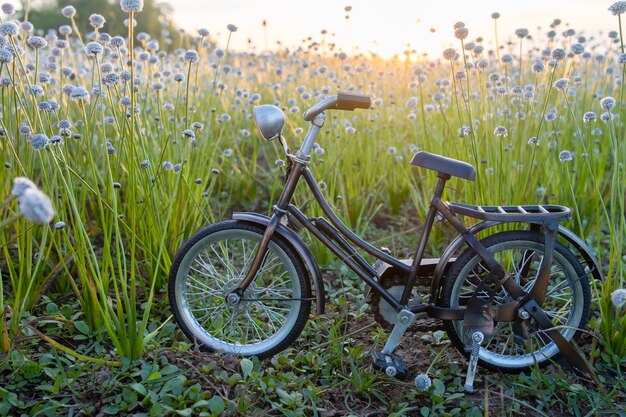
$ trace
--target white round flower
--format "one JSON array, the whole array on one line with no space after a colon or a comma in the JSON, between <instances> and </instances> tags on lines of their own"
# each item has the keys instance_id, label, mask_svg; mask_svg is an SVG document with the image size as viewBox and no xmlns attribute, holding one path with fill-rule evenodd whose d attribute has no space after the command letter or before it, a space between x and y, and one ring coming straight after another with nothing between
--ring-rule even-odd
<instances>
[{"instance_id":1,"label":"white round flower","mask_svg":"<svg viewBox=\"0 0 626 417\"><path fill-rule=\"evenodd\" d=\"M45 224L50 222L56 214L51 201L43 192L36 188L30 187L24 191L19 199L19 202L18 206L20 211L26 219L35 223Z\"/></svg>"}]
</instances>

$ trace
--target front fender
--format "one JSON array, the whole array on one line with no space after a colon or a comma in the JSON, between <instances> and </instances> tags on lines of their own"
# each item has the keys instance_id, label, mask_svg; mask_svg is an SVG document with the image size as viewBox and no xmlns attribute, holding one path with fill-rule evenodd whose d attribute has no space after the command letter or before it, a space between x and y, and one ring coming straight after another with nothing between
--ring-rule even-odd
<instances>
[{"instance_id":1,"label":"front fender","mask_svg":"<svg viewBox=\"0 0 626 417\"><path fill-rule=\"evenodd\" d=\"M315 287L316 305L316 310L317 314L324 314L325 310L325 291L321 272L312 253L306 245L298 235L290 229L279 223L275 231L280 237L284 239L299 256L305 265L312 278ZM232 216L233 220L251 223L265 227L269 223L270 218L261 214L249 212L235 212Z\"/></svg>"},{"instance_id":2,"label":"front fender","mask_svg":"<svg viewBox=\"0 0 626 417\"><path fill-rule=\"evenodd\" d=\"M558 226L558 235L567 240L576 250L575 254L583 258L585 263L591 271L591 275L596 279L602 281L603 277L600 265L590 249L580 237L570 230L562 226ZM431 294L434 294L433 300L438 301L440 294L440 290L443 283L443 278L446 268L450 262L453 255L460 249L464 242L463 237L459 235L452 241L444 251L433 273L433 279L431 285ZM469 231L473 234L504 223L499 221L483 221L470 227Z\"/></svg>"}]
</instances>

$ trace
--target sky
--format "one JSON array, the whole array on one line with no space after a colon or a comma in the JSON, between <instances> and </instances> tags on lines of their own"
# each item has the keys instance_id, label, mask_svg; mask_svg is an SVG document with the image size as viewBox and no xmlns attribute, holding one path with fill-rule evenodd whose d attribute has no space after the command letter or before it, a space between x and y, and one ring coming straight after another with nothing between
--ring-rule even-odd
<instances>
[{"instance_id":1,"label":"sky","mask_svg":"<svg viewBox=\"0 0 626 417\"><path fill-rule=\"evenodd\" d=\"M614 1L594 0L410 0L317 0L313 1L287 0L168 0L174 9L174 21L188 30L207 28L212 36L223 48L228 37L227 24L234 24L239 28L231 37L230 46L240 50L249 49L248 39L252 39L258 51L276 47L276 40L287 46L297 46L309 36L319 41L322 28L328 31L327 42L334 42L347 53L372 51L385 57L404 51L408 44L419 53L425 52L438 57L446 47L459 45L453 34L453 25L458 21L464 22L469 30L469 40L482 35L489 42L495 37L491 13L499 11L498 30L501 44L519 28L527 28L535 38L547 32L552 21L557 17L564 23L556 29L559 33L573 27L579 35L617 30L617 19L607 9ZM344 9L347 5L353 8L348 14ZM267 22L266 26L261 25L263 20Z\"/></svg>"}]
</instances>

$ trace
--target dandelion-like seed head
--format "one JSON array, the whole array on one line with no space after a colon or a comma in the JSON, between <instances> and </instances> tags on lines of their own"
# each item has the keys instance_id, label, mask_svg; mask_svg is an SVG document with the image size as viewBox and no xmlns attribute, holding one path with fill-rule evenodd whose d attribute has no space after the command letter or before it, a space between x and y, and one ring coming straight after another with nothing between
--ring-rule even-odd
<instances>
[{"instance_id":1,"label":"dandelion-like seed head","mask_svg":"<svg viewBox=\"0 0 626 417\"><path fill-rule=\"evenodd\" d=\"M532 67L532 71L536 73L540 73L544 71L545 67L543 63L540 61L536 61L538 62L533 63Z\"/></svg>"},{"instance_id":2,"label":"dandelion-like seed head","mask_svg":"<svg viewBox=\"0 0 626 417\"><path fill-rule=\"evenodd\" d=\"M536 137L532 137L528 140L528 144L534 146L538 146L540 142L538 138Z\"/></svg>"},{"instance_id":3,"label":"dandelion-like seed head","mask_svg":"<svg viewBox=\"0 0 626 417\"><path fill-rule=\"evenodd\" d=\"M59 33L64 36L68 36L68 35L72 34L73 30L71 26L67 25L61 25L59 28ZM58 43L57 46L59 46Z\"/></svg>"},{"instance_id":4,"label":"dandelion-like seed head","mask_svg":"<svg viewBox=\"0 0 626 417\"><path fill-rule=\"evenodd\" d=\"M522 39L528 36L529 32L528 29L524 28L520 28L515 31L515 35L519 38Z\"/></svg>"},{"instance_id":5,"label":"dandelion-like seed head","mask_svg":"<svg viewBox=\"0 0 626 417\"><path fill-rule=\"evenodd\" d=\"M491 18L493 19L497 19L501 16L499 12L495 12L491 14Z\"/></svg>"},{"instance_id":6,"label":"dandelion-like seed head","mask_svg":"<svg viewBox=\"0 0 626 417\"><path fill-rule=\"evenodd\" d=\"M626 1L618 1L611 5L608 9L614 16L617 16L623 14L626 10Z\"/></svg>"},{"instance_id":7,"label":"dandelion-like seed head","mask_svg":"<svg viewBox=\"0 0 626 417\"><path fill-rule=\"evenodd\" d=\"M63 138L61 136L57 135L54 135L50 137L50 145L62 145L64 142Z\"/></svg>"},{"instance_id":8,"label":"dandelion-like seed head","mask_svg":"<svg viewBox=\"0 0 626 417\"><path fill-rule=\"evenodd\" d=\"M27 125L21 125L19 128L19 133L23 135L29 135L31 132L31 130L29 126Z\"/></svg>"},{"instance_id":9,"label":"dandelion-like seed head","mask_svg":"<svg viewBox=\"0 0 626 417\"><path fill-rule=\"evenodd\" d=\"M508 136L508 132L506 128L503 126L497 126L494 131L494 135L497 137L506 137Z\"/></svg>"},{"instance_id":10,"label":"dandelion-like seed head","mask_svg":"<svg viewBox=\"0 0 626 417\"><path fill-rule=\"evenodd\" d=\"M469 34L469 30L465 27L458 27L460 28L456 28L455 31L454 35L457 39L462 40L466 39L467 38Z\"/></svg>"},{"instance_id":11,"label":"dandelion-like seed head","mask_svg":"<svg viewBox=\"0 0 626 417\"><path fill-rule=\"evenodd\" d=\"M127 13L134 12L141 12L143 9L144 4L143 0L120 0L120 6L122 10L123 11Z\"/></svg>"},{"instance_id":12,"label":"dandelion-like seed head","mask_svg":"<svg viewBox=\"0 0 626 417\"><path fill-rule=\"evenodd\" d=\"M183 61L185 62L192 63L196 63L199 61L199 57L198 53L194 50L189 50L184 53L183 57Z\"/></svg>"},{"instance_id":13,"label":"dandelion-like seed head","mask_svg":"<svg viewBox=\"0 0 626 417\"><path fill-rule=\"evenodd\" d=\"M48 43L45 39L39 36L29 36L27 39L27 43L31 48L36 49L40 49L46 47Z\"/></svg>"},{"instance_id":14,"label":"dandelion-like seed head","mask_svg":"<svg viewBox=\"0 0 626 417\"><path fill-rule=\"evenodd\" d=\"M15 177L13 181L13 187L11 190L11 194L16 197L21 197L25 190L29 188L38 188L31 180L26 177Z\"/></svg>"},{"instance_id":15,"label":"dandelion-like seed head","mask_svg":"<svg viewBox=\"0 0 626 417\"><path fill-rule=\"evenodd\" d=\"M51 201L44 193L37 188L30 187L26 189L20 197L18 207L23 216L29 221L36 223L43 224L49 223L53 219L56 214Z\"/></svg>"},{"instance_id":16,"label":"dandelion-like seed head","mask_svg":"<svg viewBox=\"0 0 626 417\"><path fill-rule=\"evenodd\" d=\"M196 137L196 135L194 131L190 129L185 129L182 133L181 137L184 139L195 139Z\"/></svg>"},{"instance_id":17,"label":"dandelion-like seed head","mask_svg":"<svg viewBox=\"0 0 626 417\"><path fill-rule=\"evenodd\" d=\"M143 169L147 169L150 165L150 161L147 159L140 162L140 168Z\"/></svg>"},{"instance_id":18,"label":"dandelion-like seed head","mask_svg":"<svg viewBox=\"0 0 626 417\"><path fill-rule=\"evenodd\" d=\"M90 55L98 55L102 53L103 49L102 45L100 43L96 42L88 42L85 47L85 51Z\"/></svg>"},{"instance_id":19,"label":"dandelion-like seed head","mask_svg":"<svg viewBox=\"0 0 626 417\"><path fill-rule=\"evenodd\" d=\"M418 98L416 97L410 97L406 102L405 106L408 108L415 108L418 103Z\"/></svg>"},{"instance_id":20,"label":"dandelion-like seed head","mask_svg":"<svg viewBox=\"0 0 626 417\"><path fill-rule=\"evenodd\" d=\"M103 84L106 85L112 86L118 84L120 79L119 75L115 73L107 73L103 78Z\"/></svg>"},{"instance_id":21,"label":"dandelion-like seed head","mask_svg":"<svg viewBox=\"0 0 626 417\"><path fill-rule=\"evenodd\" d=\"M623 307L626 303L626 289L619 288L612 292L611 297L611 301L614 306L614 307L619 308Z\"/></svg>"},{"instance_id":22,"label":"dandelion-like seed head","mask_svg":"<svg viewBox=\"0 0 626 417\"><path fill-rule=\"evenodd\" d=\"M113 36L110 41L111 46L113 46L119 48L124 46L125 44L125 40L123 37L119 36Z\"/></svg>"},{"instance_id":23,"label":"dandelion-like seed head","mask_svg":"<svg viewBox=\"0 0 626 417\"><path fill-rule=\"evenodd\" d=\"M89 23L93 28L98 29L102 28L103 27L106 20L102 15L93 13L95 14L90 15L89 19Z\"/></svg>"},{"instance_id":24,"label":"dandelion-like seed head","mask_svg":"<svg viewBox=\"0 0 626 417\"><path fill-rule=\"evenodd\" d=\"M557 113L553 111L550 111L545 114L544 119L549 122L555 121L557 118Z\"/></svg>"},{"instance_id":25,"label":"dandelion-like seed head","mask_svg":"<svg viewBox=\"0 0 626 417\"><path fill-rule=\"evenodd\" d=\"M592 111L587 111L589 112L585 112L583 116L583 122L585 123L589 123L595 121L597 118L596 113Z\"/></svg>"},{"instance_id":26,"label":"dandelion-like seed head","mask_svg":"<svg viewBox=\"0 0 626 417\"><path fill-rule=\"evenodd\" d=\"M198 34L202 37L206 37L209 36L209 32L206 28L202 28L198 30Z\"/></svg>"},{"instance_id":27,"label":"dandelion-like seed head","mask_svg":"<svg viewBox=\"0 0 626 417\"><path fill-rule=\"evenodd\" d=\"M83 101L88 100L90 95L88 91L83 87L73 87L70 93L70 99L74 101Z\"/></svg>"},{"instance_id":28,"label":"dandelion-like seed head","mask_svg":"<svg viewBox=\"0 0 626 417\"><path fill-rule=\"evenodd\" d=\"M564 90L568 87L569 79L567 78L561 78L554 82L553 86L558 89L563 90Z\"/></svg>"},{"instance_id":29,"label":"dandelion-like seed head","mask_svg":"<svg viewBox=\"0 0 626 417\"><path fill-rule=\"evenodd\" d=\"M29 141L31 145L34 150L38 150L46 148L49 144L49 138L44 134L37 134L29 136Z\"/></svg>"},{"instance_id":30,"label":"dandelion-like seed head","mask_svg":"<svg viewBox=\"0 0 626 417\"><path fill-rule=\"evenodd\" d=\"M551 53L551 55L552 59L558 62L559 61L563 60L566 56L567 55L565 50L561 48L555 48Z\"/></svg>"},{"instance_id":31,"label":"dandelion-like seed head","mask_svg":"<svg viewBox=\"0 0 626 417\"><path fill-rule=\"evenodd\" d=\"M229 24L228 23L227 28L232 34L232 32L236 32L238 30L237 26L236 26L233 24Z\"/></svg>"},{"instance_id":32,"label":"dandelion-like seed head","mask_svg":"<svg viewBox=\"0 0 626 417\"><path fill-rule=\"evenodd\" d=\"M76 14L77 11L76 10L73 6L69 5L64 7L63 7L61 11L62 15L67 18L73 18Z\"/></svg>"},{"instance_id":33,"label":"dandelion-like seed head","mask_svg":"<svg viewBox=\"0 0 626 417\"><path fill-rule=\"evenodd\" d=\"M580 55L580 54L584 53L584 47L582 44L578 43L574 43L573 45L572 43L571 49L572 53L576 55Z\"/></svg>"},{"instance_id":34,"label":"dandelion-like seed head","mask_svg":"<svg viewBox=\"0 0 626 417\"><path fill-rule=\"evenodd\" d=\"M431 387L432 383L431 379L425 374L419 374L415 379L415 385L417 389L421 391L425 391L429 389Z\"/></svg>"},{"instance_id":35,"label":"dandelion-like seed head","mask_svg":"<svg viewBox=\"0 0 626 417\"><path fill-rule=\"evenodd\" d=\"M8 64L12 62L14 58L12 53L6 49L2 48L0 48L0 63L4 64Z\"/></svg>"},{"instance_id":36,"label":"dandelion-like seed head","mask_svg":"<svg viewBox=\"0 0 626 417\"><path fill-rule=\"evenodd\" d=\"M233 149L229 148L228 148L223 151L223 156L226 157L230 157L234 154Z\"/></svg>"},{"instance_id":37,"label":"dandelion-like seed head","mask_svg":"<svg viewBox=\"0 0 626 417\"><path fill-rule=\"evenodd\" d=\"M13 22L8 21L10 22L5 22L1 24L0 25L0 35L7 36L16 36L18 33L18 26Z\"/></svg>"},{"instance_id":38,"label":"dandelion-like seed head","mask_svg":"<svg viewBox=\"0 0 626 417\"><path fill-rule=\"evenodd\" d=\"M443 51L443 55L444 59L449 60L449 61L452 60L456 57L456 51L452 48L448 48Z\"/></svg>"},{"instance_id":39,"label":"dandelion-like seed head","mask_svg":"<svg viewBox=\"0 0 626 417\"><path fill-rule=\"evenodd\" d=\"M573 160L573 156L571 152L568 150L564 150L559 153L559 160L562 162L566 162L571 161Z\"/></svg>"},{"instance_id":40,"label":"dandelion-like seed head","mask_svg":"<svg viewBox=\"0 0 626 417\"><path fill-rule=\"evenodd\" d=\"M616 106L616 101L613 97L609 96L602 98L600 104L602 109L608 111L609 111Z\"/></svg>"},{"instance_id":41,"label":"dandelion-like seed head","mask_svg":"<svg viewBox=\"0 0 626 417\"><path fill-rule=\"evenodd\" d=\"M174 166L170 161L167 161L163 162L162 166L165 171L169 171L173 170Z\"/></svg>"},{"instance_id":42,"label":"dandelion-like seed head","mask_svg":"<svg viewBox=\"0 0 626 417\"><path fill-rule=\"evenodd\" d=\"M13 5L10 3L3 3L1 7L2 11L7 15L12 15L15 13L15 9Z\"/></svg>"}]
</instances>

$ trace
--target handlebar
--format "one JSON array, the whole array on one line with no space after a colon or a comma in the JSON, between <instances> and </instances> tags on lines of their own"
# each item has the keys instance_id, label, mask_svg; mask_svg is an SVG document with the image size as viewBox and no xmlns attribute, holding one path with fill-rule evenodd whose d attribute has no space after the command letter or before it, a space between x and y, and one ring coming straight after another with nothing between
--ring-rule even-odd
<instances>
[{"instance_id":1,"label":"handlebar","mask_svg":"<svg viewBox=\"0 0 626 417\"><path fill-rule=\"evenodd\" d=\"M357 108L369 109L371 105L371 98L367 95L357 93L339 92L337 95L329 96L319 102L310 108L304 113L303 117L305 121L311 121L319 114L328 109L335 109L352 111Z\"/></svg>"}]
</instances>

